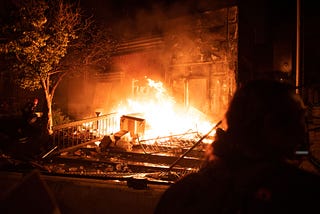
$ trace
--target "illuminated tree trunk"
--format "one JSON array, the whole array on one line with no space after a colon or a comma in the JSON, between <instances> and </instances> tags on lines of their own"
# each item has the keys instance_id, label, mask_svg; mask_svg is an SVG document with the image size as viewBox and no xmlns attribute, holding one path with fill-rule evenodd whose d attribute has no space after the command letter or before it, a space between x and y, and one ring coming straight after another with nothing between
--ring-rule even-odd
<instances>
[{"instance_id":1,"label":"illuminated tree trunk","mask_svg":"<svg viewBox=\"0 0 320 214\"><path fill-rule=\"evenodd\" d=\"M50 133L50 136L53 132L53 123L52 106L52 102L55 89L57 85L58 84L54 85L54 86L50 92L50 79L48 75L46 79L42 79L42 87L44 91L47 105L47 125L46 123L47 127L46 128L49 135Z\"/></svg>"},{"instance_id":2,"label":"illuminated tree trunk","mask_svg":"<svg viewBox=\"0 0 320 214\"><path fill-rule=\"evenodd\" d=\"M47 107L48 109L47 118L48 116L47 120L48 118L47 123L47 130L50 135L53 133L53 126L52 111L52 97L53 96L50 95L46 96Z\"/></svg>"}]
</instances>

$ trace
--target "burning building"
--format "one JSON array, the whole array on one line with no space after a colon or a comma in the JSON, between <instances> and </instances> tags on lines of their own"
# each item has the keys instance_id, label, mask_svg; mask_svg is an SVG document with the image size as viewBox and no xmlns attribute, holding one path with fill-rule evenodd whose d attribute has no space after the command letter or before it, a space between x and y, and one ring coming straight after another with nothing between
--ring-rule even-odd
<instances>
[{"instance_id":1,"label":"burning building","mask_svg":"<svg viewBox=\"0 0 320 214\"><path fill-rule=\"evenodd\" d=\"M143 117L148 117L147 124L152 120L160 119L167 115L167 125L171 123L168 118L177 119L177 115L184 117L184 121L180 123L180 126L186 122L185 118L191 114L213 123L221 119L236 86L238 43L238 10L235 6L188 15L162 20L161 24L161 32L155 33L128 39L122 42L113 56L113 67L108 73L96 75L84 78L83 90L86 95L84 100L83 93L75 93L69 85L68 106L68 113L79 118L94 116L94 112L100 112L106 114L113 112L122 112L122 114L143 114Z\"/></svg>"}]
</instances>

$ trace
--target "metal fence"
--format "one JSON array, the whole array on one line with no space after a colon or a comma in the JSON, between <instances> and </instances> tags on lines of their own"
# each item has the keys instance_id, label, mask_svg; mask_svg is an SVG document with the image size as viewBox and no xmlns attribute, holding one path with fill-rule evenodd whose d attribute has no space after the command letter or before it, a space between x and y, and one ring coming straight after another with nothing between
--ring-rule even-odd
<instances>
[{"instance_id":1,"label":"metal fence","mask_svg":"<svg viewBox=\"0 0 320 214\"><path fill-rule=\"evenodd\" d=\"M53 127L53 145L56 146L58 150L62 150L68 148L82 146L85 144L94 142L102 139L106 135L114 133L120 130L120 117L115 113L111 113L113 114L104 115L92 118L86 119L65 124L59 125Z\"/></svg>"}]
</instances>

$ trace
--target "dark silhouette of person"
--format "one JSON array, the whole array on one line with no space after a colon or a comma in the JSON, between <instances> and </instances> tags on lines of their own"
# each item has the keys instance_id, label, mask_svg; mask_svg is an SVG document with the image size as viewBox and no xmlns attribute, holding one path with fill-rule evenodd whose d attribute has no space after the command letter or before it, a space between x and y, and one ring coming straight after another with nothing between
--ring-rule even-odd
<instances>
[{"instance_id":1,"label":"dark silhouette of person","mask_svg":"<svg viewBox=\"0 0 320 214\"><path fill-rule=\"evenodd\" d=\"M28 123L29 124L31 124L35 122L37 118L36 111L36 109L38 104L38 100L39 99L35 98L31 101L28 101L25 105L22 110L22 114L24 121Z\"/></svg>"},{"instance_id":2,"label":"dark silhouette of person","mask_svg":"<svg viewBox=\"0 0 320 214\"><path fill-rule=\"evenodd\" d=\"M40 134L39 121L36 112L39 100L37 99L39 98L35 98L30 101L29 101L23 106L22 111L22 124L20 128L18 129L18 133L20 136L19 140L22 142L26 142L31 140L30 139L26 137L34 137L39 135Z\"/></svg>"},{"instance_id":3,"label":"dark silhouette of person","mask_svg":"<svg viewBox=\"0 0 320 214\"><path fill-rule=\"evenodd\" d=\"M294 88L290 84L271 80L252 80L238 88L231 101L225 116L227 128L217 130L216 138L212 145L212 153L208 163L196 173L189 174L174 183L167 189L159 200L154 212L155 214L166 213L248 213L320 213L320 176L300 168L292 162L296 147L304 143L306 131L305 116L305 108L301 98L295 92Z\"/></svg>"}]
</instances>

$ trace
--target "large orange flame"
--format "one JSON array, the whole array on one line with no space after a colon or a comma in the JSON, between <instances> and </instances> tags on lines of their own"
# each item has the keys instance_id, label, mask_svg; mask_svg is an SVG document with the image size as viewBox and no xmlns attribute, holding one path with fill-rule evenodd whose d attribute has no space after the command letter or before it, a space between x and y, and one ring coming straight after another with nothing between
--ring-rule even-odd
<instances>
[{"instance_id":1,"label":"large orange flame","mask_svg":"<svg viewBox=\"0 0 320 214\"><path fill-rule=\"evenodd\" d=\"M207 116L203 113L191 106L187 108L176 103L173 97L169 95L162 82L152 80L146 77L146 85L140 86L139 87L144 89L133 94L132 98L127 99L125 103L120 104L114 111L119 113L119 118L123 115L134 114L138 115L146 120L146 128L144 136L140 136L144 139L178 134L182 134L188 132L195 131L201 134L208 132L212 127L214 121L209 121Z\"/></svg>"}]
</instances>

